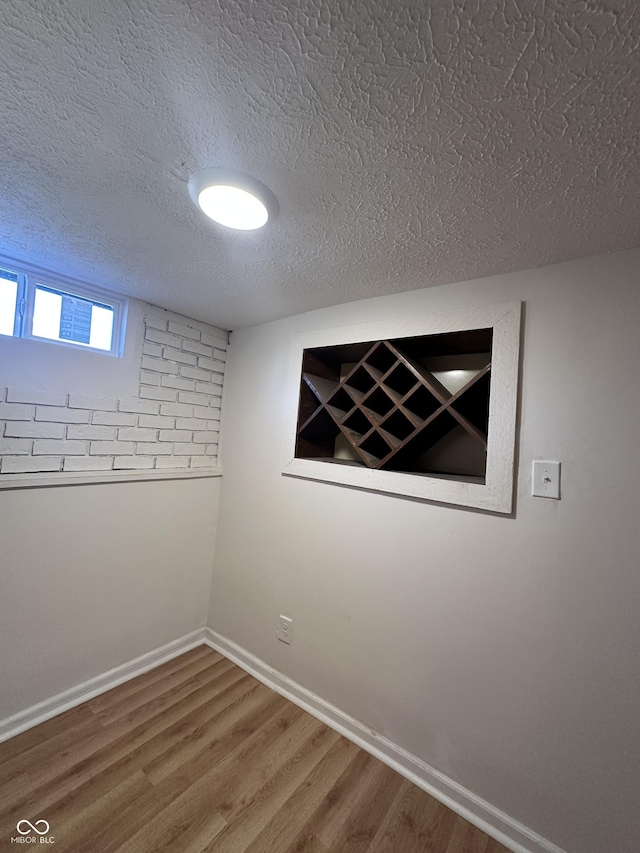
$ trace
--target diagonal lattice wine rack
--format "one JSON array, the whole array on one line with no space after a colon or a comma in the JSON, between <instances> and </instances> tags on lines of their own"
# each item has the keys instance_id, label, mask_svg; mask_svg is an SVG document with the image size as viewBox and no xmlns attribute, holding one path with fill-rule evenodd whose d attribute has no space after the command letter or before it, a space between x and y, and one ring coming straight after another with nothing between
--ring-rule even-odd
<instances>
[{"instance_id":1,"label":"diagonal lattice wine rack","mask_svg":"<svg viewBox=\"0 0 640 853\"><path fill-rule=\"evenodd\" d=\"M353 452L353 457L368 468L405 471L415 470L416 460L458 426L486 452L491 369L490 352L486 352L486 363L455 393L449 390L422 364L411 355L411 346L405 347L402 340L382 340L365 345L365 353L344 367L345 356L325 350L309 350L304 352L297 436L296 457L342 462L334 456L335 438L341 435ZM456 353L464 350L466 341L476 341L481 331L473 333L459 333L453 344ZM473 353L474 349L472 342L466 348ZM486 349L490 350L490 337Z\"/></svg>"}]
</instances>

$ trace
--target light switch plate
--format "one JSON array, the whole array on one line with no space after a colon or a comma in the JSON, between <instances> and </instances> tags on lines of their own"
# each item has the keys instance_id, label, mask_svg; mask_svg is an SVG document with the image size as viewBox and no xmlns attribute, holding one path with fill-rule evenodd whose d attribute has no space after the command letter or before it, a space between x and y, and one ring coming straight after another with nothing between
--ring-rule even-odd
<instances>
[{"instance_id":1,"label":"light switch plate","mask_svg":"<svg viewBox=\"0 0 640 853\"><path fill-rule=\"evenodd\" d=\"M556 499L560 499L560 462L556 461L542 460L534 460L532 470L532 495L542 497Z\"/></svg>"}]
</instances>

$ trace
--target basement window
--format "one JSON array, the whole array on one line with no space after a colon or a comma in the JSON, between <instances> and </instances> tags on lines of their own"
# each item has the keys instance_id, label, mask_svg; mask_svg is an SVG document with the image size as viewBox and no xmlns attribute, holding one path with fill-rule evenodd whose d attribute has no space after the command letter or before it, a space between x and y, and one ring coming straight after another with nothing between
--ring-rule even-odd
<instances>
[{"instance_id":1,"label":"basement window","mask_svg":"<svg viewBox=\"0 0 640 853\"><path fill-rule=\"evenodd\" d=\"M126 301L91 286L76 282L72 283L58 277L41 276L28 270L1 266L0 271L0 334L16 337L47 341L67 346L72 346L118 356L122 355L122 343L124 332L126 309Z\"/></svg>"}]
</instances>

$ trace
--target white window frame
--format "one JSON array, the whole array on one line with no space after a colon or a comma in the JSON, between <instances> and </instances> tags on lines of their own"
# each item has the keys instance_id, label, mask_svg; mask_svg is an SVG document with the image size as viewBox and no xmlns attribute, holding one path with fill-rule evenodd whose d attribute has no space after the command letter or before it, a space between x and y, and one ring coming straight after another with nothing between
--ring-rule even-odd
<instances>
[{"instance_id":1,"label":"white window frame","mask_svg":"<svg viewBox=\"0 0 640 853\"><path fill-rule=\"evenodd\" d=\"M13 337L43 342L107 356L122 357L123 354L128 303L127 299L104 289L30 265L0 256L0 268L18 275L18 292ZM39 336L32 333L36 289L38 285L76 297L107 305L113 309L113 324L111 350L106 350L73 341L58 340Z\"/></svg>"}]
</instances>

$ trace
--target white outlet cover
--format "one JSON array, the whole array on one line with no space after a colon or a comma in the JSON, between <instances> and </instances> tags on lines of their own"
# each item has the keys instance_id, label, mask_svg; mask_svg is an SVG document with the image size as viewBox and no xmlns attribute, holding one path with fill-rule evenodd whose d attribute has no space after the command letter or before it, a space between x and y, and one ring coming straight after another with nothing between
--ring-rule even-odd
<instances>
[{"instance_id":1,"label":"white outlet cover","mask_svg":"<svg viewBox=\"0 0 640 853\"><path fill-rule=\"evenodd\" d=\"M532 495L554 499L560 499L560 462L547 460L534 460L532 468Z\"/></svg>"},{"instance_id":2,"label":"white outlet cover","mask_svg":"<svg viewBox=\"0 0 640 853\"><path fill-rule=\"evenodd\" d=\"M292 619L286 616L280 615L279 620L279 626L276 631L277 638L282 642L286 644L291 644L292 634Z\"/></svg>"}]
</instances>

